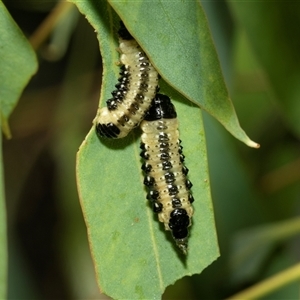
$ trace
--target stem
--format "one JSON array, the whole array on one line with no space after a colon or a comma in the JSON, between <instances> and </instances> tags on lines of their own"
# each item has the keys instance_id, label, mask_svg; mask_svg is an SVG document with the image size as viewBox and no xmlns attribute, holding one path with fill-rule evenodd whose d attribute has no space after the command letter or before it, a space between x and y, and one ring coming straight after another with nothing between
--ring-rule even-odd
<instances>
[{"instance_id":1,"label":"stem","mask_svg":"<svg viewBox=\"0 0 300 300\"><path fill-rule=\"evenodd\" d=\"M36 50L40 47L47 38L61 18L73 7L73 4L62 0L57 4L48 16L36 30L31 36L29 40L33 48Z\"/></svg>"},{"instance_id":2,"label":"stem","mask_svg":"<svg viewBox=\"0 0 300 300\"><path fill-rule=\"evenodd\" d=\"M241 299L256 299L276 290L300 278L300 262L294 266L287 269L249 288L245 289L245 290L230 297L226 300Z\"/></svg>"}]
</instances>

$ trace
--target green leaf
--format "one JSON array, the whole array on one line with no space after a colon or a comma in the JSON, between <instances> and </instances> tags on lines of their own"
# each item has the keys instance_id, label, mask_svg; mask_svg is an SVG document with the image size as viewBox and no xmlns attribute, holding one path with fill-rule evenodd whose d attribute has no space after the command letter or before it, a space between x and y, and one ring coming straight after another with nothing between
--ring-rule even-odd
<instances>
[{"instance_id":1,"label":"green leaf","mask_svg":"<svg viewBox=\"0 0 300 300\"><path fill-rule=\"evenodd\" d=\"M230 265L233 275L232 280L240 282L241 281L251 281L256 274L261 270L261 267L275 245L296 235L299 235L300 231L300 217L295 218L271 224L268 224L240 231L234 238L231 249L231 254Z\"/></svg>"},{"instance_id":2,"label":"green leaf","mask_svg":"<svg viewBox=\"0 0 300 300\"><path fill-rule=\"evenodd\" d=\"M210 187L207 165L206 145L203 127L201 110L165 83L161 82L162 91L171 96L176 107L180 124L180 131L187 166L190 170L189 177L194 185L192 189L195 199L194 207L195 211L189 244L189 252L187 257L183 257L174 244L170 232L165 232L162 225L152 211L147 203L141 168L140 149L140 129L135 130L126 138L119 140L98 140L93 127L81 146L77 158L77 182L82 207L88 230L89 240L100 287L102 292L114 298L123 299L159 299L167 286L184 276L199 273L218 257L218 250L209 185ZM119 20L110 6L96 1L86 1L72 0L85 15L97 32L103 59L103 80L101 98L102 103L107 99L117 81L119 68L114 65L120 59L116 50L117 30L119 26Z\"/></svg>"},{"instance_id":3,"label":"green leaf","mask_svg":"<svg viewBox=\"0 0 300 300\"><path fill-rule=\"evenodd\" d=\"M124 22L127 28L149 56L153 64L165 81L178 91L185 97L205 110L219 121L231 134L251 147L260 147L257 143L250 140L240 126L233 106L228 94L223 78L219 62L209 30L206 18L199 1L162 1L158 0L152 1L127 1L109 0L112 6Z\"/></svg>"},{"instance_id":4,"label":"green leaf","mask_svg":"<svg viewBox=\"0 0 300 300\"><path fill-rule=\"evenodd\" d=\"M185 103L176 103L179 117L185 115L191 117L182 119L180 130L186 157L186 163L190 170L190 178L194 185L192 190L196 200L194 204L195 211L189 244L189 251L187 259L182 258L175 247L169 232L165 232L147 204L142 174L140 168L141 164L139 156L139 140L136 133L123 140L111 141L100 143L92 130L81 147L78 155L77 178L80 197L87 227L94 260L101 290L113 298L124 299L158 299L166 287L185 275L199 273L217 257L218 253L209 187L209 178L207 168L205 143L201 119L201 115L198 109ZM193 129L194 134L192 139L189 132L185 128ZM197 120L197 124L190 120Z\"/></svg>"},{"instance_id":5,"label":"green leaf","mask_svg":"<svg viewBox=\"0 0 300 300\"><path fill-rule=\"evenodd\" d=\"M300 27L297 21L300 17L300 6L292 2L281 1L275 2L270 5L270 1L245 2L227 1L238 23L244 28L250 43L258 60L265 71L267 79L275 93L275 98L279 104L280 112L285 118L291 128L300 136L300 121L299 123L300 107L299 101L300 93L300 74L299 43Z\"/></svg>"},{"instance_id":6,"label":"green leaf","mask_svg":"<svg viewBox=\"0 0 300 300\"><path fill-rule=\"evenodd\" d=\"M0 109L2 128L8 137L10 135L7 123L8 118L16 104L24 88L27 84L31 77L37 71L37 60L35 54L26 38L11 17L3 4L0 0L0 34L1 38L0 47Z\"/></svg>"},{"instance_id":7,"label":"green leaf","mask_svg":"<svg viewBox=\"0 0 300 300\"><path fill-rule=\"evenodd\" d=\"M37 63L35 55L26 39L9 14L2 2L0 0L0 35L1 37L0 48L0 126L7 137L11 137L7 120L15 105L22 91L32 75L36 71ZM7 291L7 252L6 213L4 187L2 156L2 147L0 147L0 298L5 300ZM2 145L1 140L0 136L0 145Z\"/></svg>"}]
</instances>

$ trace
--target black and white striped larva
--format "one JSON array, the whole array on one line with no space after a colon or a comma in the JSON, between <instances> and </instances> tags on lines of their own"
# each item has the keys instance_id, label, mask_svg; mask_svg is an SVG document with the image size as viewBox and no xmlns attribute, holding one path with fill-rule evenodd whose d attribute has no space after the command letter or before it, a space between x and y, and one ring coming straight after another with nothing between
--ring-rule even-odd
<instances>
[{"instance_id":1,"label":"black and white striped larva","mask_svg":"<svg viewBox=\"0 0 300 300\"><path fill-rule=\"evenodd\" d=\"M141 167L145 173L144 183L148 188L147 199L151 201L154 212L158 213L159 221L164 223L165 229L171 231L177 245L181 249L184 254L187 254L188 234L188 228L191 224L191 218L193 214L193 209L191 205L194 199L190 192L192 185L190 181L186 178L188 170L183 164L184 160L180 143L179 137L177 115L175 109L169 97L158 93L153 100L150 108L145 116L141 126L143 132L141 146L142 151L141 156L145 161Z\"/></svg>"},{"instance_id":2,"label":"black and white striped larva","mask_svg":"<svg viewBox=\"0 0 300 300\"><path fill-rule=\"evenodd\" d=\"M122 23L119 32L118 30L119 38L120 62L122 65L120 73L119 83L115 85L116 89L112 93L112 98L106 101L108 107L100 108L94 121L96 124L96 132L100 137L115 138L121 138L126 136L134 127L138 126L144 117L145 113L148 109L158 89L158 74L141 48L133 38Z\"/></svg>"}]
</instances>

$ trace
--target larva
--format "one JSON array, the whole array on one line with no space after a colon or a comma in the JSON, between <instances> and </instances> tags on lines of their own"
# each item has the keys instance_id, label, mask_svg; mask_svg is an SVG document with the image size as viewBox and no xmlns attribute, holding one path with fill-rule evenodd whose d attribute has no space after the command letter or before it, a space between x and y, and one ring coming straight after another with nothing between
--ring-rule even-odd
<instances>
[{"instance_id":1,"label":"larva","mask_svg":"<svg viewBox=\"0 0 300 300\"><path fill-rule=\"evenodd\" d=\"M121 22L121 29L118 31L119 37L120 62L122 65L120 73L119 83L115 85L117 89L112 92L112 98L106 101L108 107L100 108L94 121L96 124L96 132L100 137L115 138L120 138L124 137L135 127L141 122L153 99L158 89L158 74L143 51Z\"/></svg>"},{"instance_id":2,"label":"larva","mask_svg":"<svg viewBox=\"0 0 300 300\"><path fill-rule=\"evenodd\" d=\"M145 161L142 166L142 169L145 173L144 183L148 188L147 199L151 201L154 212L158 213L158 217L159 221L164 223L165 229L171 231L177 245L181 249L184 254L187 254L188 236L188 228L191 224L191 220L193 213L193 209L191 205L194 199L190 192L192 184L186 177L188 173L188 169L183 165L184 159L180 142L179 137L177 115L175 109L169 97L161 94L157 94L145 116L144 120L141 124L141 128L143 132L141 139L141 156Z\"/></svg>"}]
</instances>

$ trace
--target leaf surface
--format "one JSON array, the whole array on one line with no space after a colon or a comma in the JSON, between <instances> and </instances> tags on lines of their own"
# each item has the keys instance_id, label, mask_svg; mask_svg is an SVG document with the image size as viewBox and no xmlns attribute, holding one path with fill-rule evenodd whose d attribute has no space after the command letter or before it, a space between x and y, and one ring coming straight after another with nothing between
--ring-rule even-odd
<instances>
[{"instance_id":1,"label":"leaf surface","mask_svg":"<svg viewBox=\"0 0 300 300\"><path fill-rule=\"evenodd\" d=\"M37 69L37 60L35 54L26 38L16 24L9 14L2 2L0 0L0 37L1 35L0 47L0 109L2 128L6 135L9 136L9 131L7 123L8 118L16 104L24 88Z\"/></svg>"},{"instance_id":2,"label":"leaf surface","mask_svg":"<svg viewBox=\"0 0 300 300\"><path fill-rule=\"evenodd\" d=\"M149 56L153 64L165 81L178 91L185 97L206 111L214 117L234 136L249 146L259 148L258 144L250 140L240 126L235 110L230 99L225 85L216 51L210 33L206 17L199 1L163 1L159 0L149 1L127 1L109 0L112 6L124 22L127 28Z\"/></svg>"},{"instance_id":3,"label":"leaf surface","mask_svg":"<svg viewBox=\"0 0 300 300\"><path fill-rule=\"evenodd\" d=\"M171 96L176 107L180 124L180 133L186 159L186 165L190 168L189 177L194 185L192 189L195 199L194 205L195 210L189 243L189 252L187 257L183 257L174 244L170 232L166 233L147 203L141 168L140 149L140 130L136 129L125 138L120 140L98 140L93 127L80 148L77 158L77 180L81 203L88 230L88 234L99 284L102 292L114 298L123 299L159 299L167 286L184 276L199 273L218 257L218 250L209 185L210 187L207 165L206 145L203 127L201 110L183 97L166 83L161 82L162 92ZM120 58L116 51L117 31L119 27L119 20L110 6L101 4L95 1L73 1L85 15L97 32L103 59L103 80L100 103L107 100L117 81L119 69L115 64Z\"/></svg>"}]
</instances>

